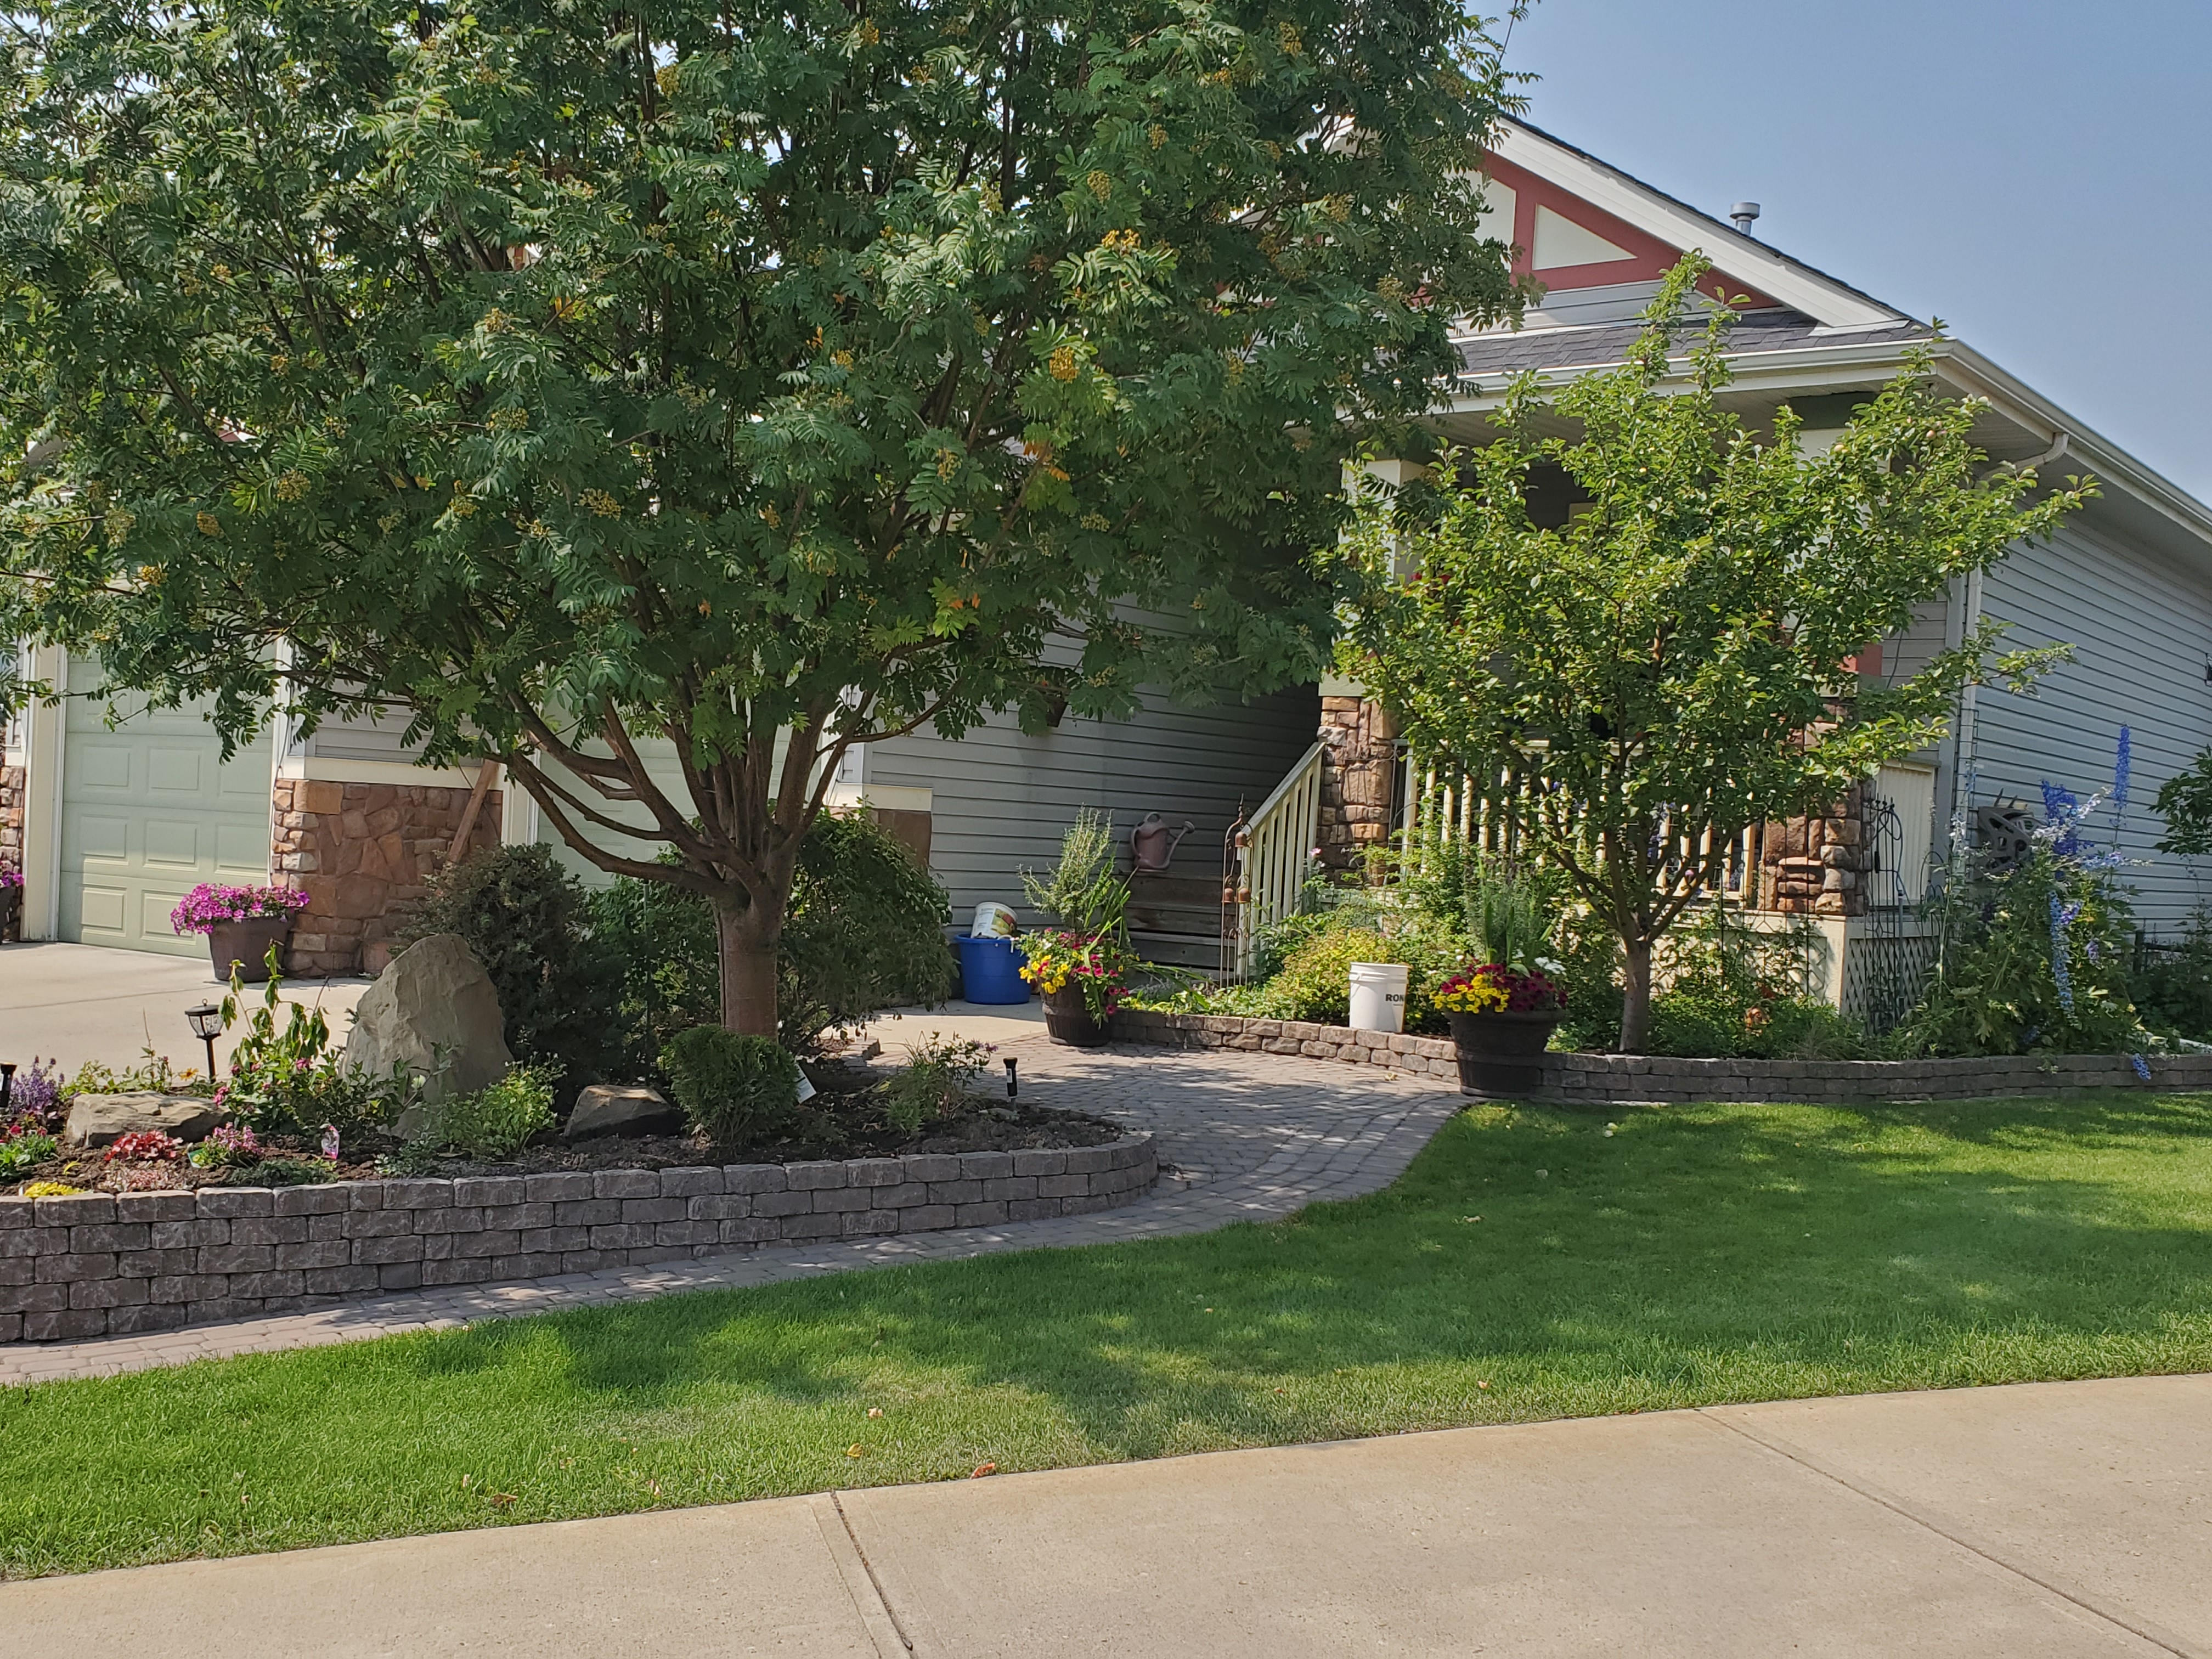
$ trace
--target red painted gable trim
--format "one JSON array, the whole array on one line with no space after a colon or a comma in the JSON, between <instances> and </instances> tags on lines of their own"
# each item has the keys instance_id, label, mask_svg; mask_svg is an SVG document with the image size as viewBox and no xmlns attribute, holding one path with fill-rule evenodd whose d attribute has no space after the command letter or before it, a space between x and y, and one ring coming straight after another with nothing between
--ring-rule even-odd
<instances>
[{"instance_id":1,"label":"red painted gable trim","mask_svg":"<svg viewBox=\"0 0 2212 1659\"><path fill-rule=\"evenodd\" d=\"M1484 172L1516 191L1516 212L1511 239L1515 248L1514 270L1518 274L1534 274L1531 264L1537 207L1547 207L1626 251L1631 258L1581 265L1553 268L1535 276L1548 291L1570 290L1661 278L1679 261L1682 252L1604 211L1561 187L1498 156L1485 159ZM1779 302L1710 271L1697 285L1703 292L1747 309L1773 308Z\"/></svg>"}]
</instances>

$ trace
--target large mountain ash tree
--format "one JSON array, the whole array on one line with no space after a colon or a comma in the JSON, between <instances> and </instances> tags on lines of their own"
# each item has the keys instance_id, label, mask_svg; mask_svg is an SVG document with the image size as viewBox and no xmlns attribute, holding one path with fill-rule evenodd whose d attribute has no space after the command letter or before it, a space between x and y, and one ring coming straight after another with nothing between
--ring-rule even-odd
<instances>
[{"instance_id":1,"label":"large mountain ash tree","mask_svg":"<svg viewBox=\"0 0 2212 1659\"><path fill-rule=\"evenodd\" d=\"M472 9L388 0L34 0L9 15L0 165L0 628L97 653L114 686L212 704L234 739L266 717L284 673L301 716L398 710L434 760L498 757L572 845L600 867L697 890L720 912L726 1023L774 1030L774 957L800 842L845 748L924 725L956 736L989 711L1126 713L1141 679L1193 697L1243 695L1313 675L1325 660L1333 596L1307 552L1338 533L1344 459L1430 404L1454 319L1512 303L1503 248L1480 239L1472 163L1507 86L1485 27L1447 0L1083 0L1024 3L492 0Z\"/></svg>"}]
</instances>

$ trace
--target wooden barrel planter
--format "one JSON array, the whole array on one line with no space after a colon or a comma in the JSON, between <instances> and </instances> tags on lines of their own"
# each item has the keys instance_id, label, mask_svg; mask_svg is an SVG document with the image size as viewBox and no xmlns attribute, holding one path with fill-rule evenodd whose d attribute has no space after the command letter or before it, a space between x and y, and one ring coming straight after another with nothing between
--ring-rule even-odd
<instances>
[{"instance_id":1,"label":"wooden barrel planter","mask_svg":"<svg viewBox=\"0 0 2212 1659\"><path fill-rule=\"evenodd\" d=\"M1543 1057L1561 1016L1555 1011L1522 1012L1449 1012L1462 1093L1470 1095L1526 1097L1540 1090L1544 1081Z\"/></svg>"},{"instance_id":2,"label":"wooden barrel planter","mask_svg":"<svg viewBox=\"0 0 2212 1659\"><path fill-rule=\"evenodd\" d=\"M1069 983L1058 990L1046 994L1044 1000L1045 1021L1049 1039L1057 1043L1085 1048L1103 1047L1110 1039L1108 1023L1091 1017L1080 987Z\"/></svg>"}]
</instances>

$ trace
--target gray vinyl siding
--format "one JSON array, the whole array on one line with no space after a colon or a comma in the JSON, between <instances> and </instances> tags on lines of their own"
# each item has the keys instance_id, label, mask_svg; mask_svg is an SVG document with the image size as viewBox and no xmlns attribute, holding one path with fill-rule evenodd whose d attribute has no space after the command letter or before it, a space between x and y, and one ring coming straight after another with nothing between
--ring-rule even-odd
<instances>
[{"instance_id":1,"label":"gray vinyl siding","mask_svg":"<svg viewBox=\"0 0 2212 1659\"><path fill-rule=\"evenodd\" d=\"M2129 812L2118 836L2141 925L2171 932L2212 896L2212 861L2161 854L2153 848L2164 826L2150 805L2160 787L2212 741L2212 688L2205 677L2212 655L2212 574L2181 568L2160 555L2119 543L2100 532L2093 508L2050 544L2018 550L1984 577L1984 614L2011 624L2008 647L2071 643L2074 658L2045 678L2031 697L1986 687L1980 692L1974 735L1977 803L2019 802L2042 815L2041 781L2047 779L2083 796L2111 789L2118 728L2131 729L2132 769ZM2109 843L2114 833L2109 804L2096 820L2096 839Z\"/></svg>"},{"instance_id":2,"label":"gray vinyl siding","mask_svg":"<svg viewBox=\"0 0 2212 1659\"><path fill-rule=\"evenodd\" d=\"M1021 869L1045 869L1056 855L1060 836L1083 806L1109 812L1122 837L1147 812L1157 811L1173 824L1196 823L1175 855L1175 874L1210 877L1218 873L1223 836L1241 806L1256 809L1316 739L1319 720L1318 692L1310 688L1273 695L1243 706L1180 707L1157 695L1126 722L1068 719L1055 731L1024 737L1012 716L995 716L955 743L925 732L869 746L864 788L925 787L933 790L932 866L951 895L957 918L986 898L1022 906Z\"/></svg>"},{"instance_id":3,"label":"gray vinyl siding","mask_svg":"<svg viewBox=\"0 0 2212 1659\"><path fill-rule=\"evenodd\" d=\"M404 738L410 717L403 712L376 717L367 714L325 720L304 741L299 752L307 756L353 762L383 762L413 765L420 757L420 745L407 743Z\"/></svg>"}]
</instances>

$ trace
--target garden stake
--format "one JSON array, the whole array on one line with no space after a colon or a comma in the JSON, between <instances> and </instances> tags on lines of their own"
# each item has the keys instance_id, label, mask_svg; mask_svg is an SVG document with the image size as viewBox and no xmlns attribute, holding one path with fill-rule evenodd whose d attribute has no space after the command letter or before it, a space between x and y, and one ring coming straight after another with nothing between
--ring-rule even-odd
<instances>
[{"instance_id":1,"label":"garden stake","mask_svg":"<svg viewBox=\"0 0 2212 1659\"><path fill-rule=\"evenodd\" d=\"M1009 1099L1018 1098L1018 1088L1017 1072L1018 1060L1014 1057L1009 1056L1005 1058L1003 1062L1006 1075L1006 1093Z\"/></svg>"}]
</instances>

